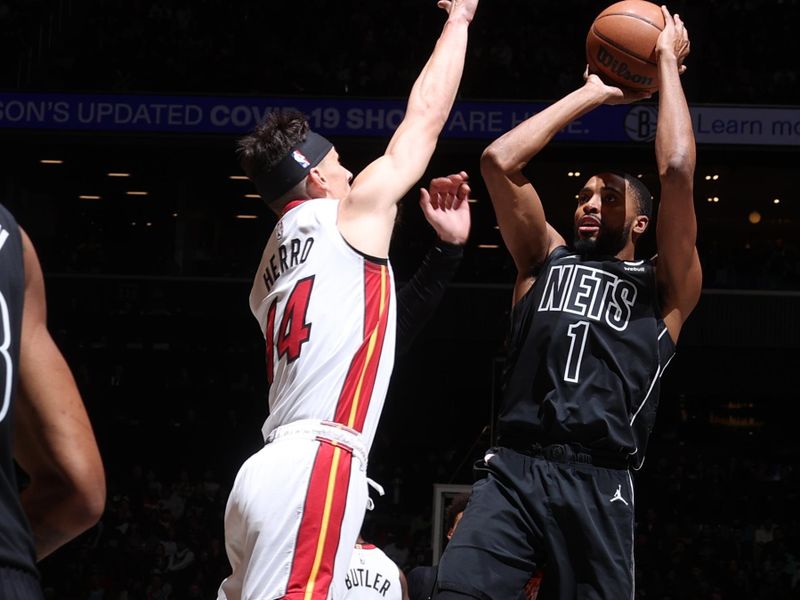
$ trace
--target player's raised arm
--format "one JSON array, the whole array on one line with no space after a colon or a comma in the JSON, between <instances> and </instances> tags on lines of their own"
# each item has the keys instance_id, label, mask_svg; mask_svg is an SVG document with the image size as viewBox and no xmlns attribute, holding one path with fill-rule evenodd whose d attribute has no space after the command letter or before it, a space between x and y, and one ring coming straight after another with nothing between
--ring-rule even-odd
<instances>
[{"instance_id":1,"label":"player's raised arm","mask_svg":"<svg viewBox=\"0 0 800 600\"><path fill-rule=\"evenodd\" d=\"M396 355L404 354L411 346L414 339L430 319L442 300L446 289L456 272L463 256L463 247L468 238L471 222L468 198L470 190L467 174L462 172L445 177L433 178L429 191L424 188L420 189L420 204L426 219L436 232L438 240L428 252L412 277L397 293L397 334Z\"/></svg>"},{"instance_id":2,"label":"player's raised arm","mask_svg":"<svg viewBox=\"0 0 800 600\"><path fill-rule=\"evenodd\" d=\"M16 409L15 458L30 477L30 483L21 494L21 501L34 536L37 560L43 558L96 523L104 509L106 489L103 467L92 429L77 387L69 368L47 329L45 297L42 273L34 247L23 232L25 283L24 307L20 347L20 367Z\"/></svg>"},{"instance_id":3,"label":"player's raised arm","mask_svg":"<svg viewBox=\"0 0 800 600\"><path fill-rule=\"evenodd\" d=\"M686 28L678 15L673 16L663 7L666 25L658 40L657 49L660 82L659 97L659 113L656 140L656 154L661 185L661 192L657 225L657 243L658 251L657 274L665 322L672 337L676 342L682 325L699 300L702 283L701 267L696 248L697 226L694 208L693 183L696 160L695 142L689 110L680 81L683 61L689 52L690 44Z\"/></svg>"},{"instance_id":4,"label":"player's raised arm","mask_svg":"<svg viewBox=\"0 0 800 600\"><path fill-rule=\"evenodd\" d=\"M440 0L437 5L447 11L448 17L432 54L417 79L410 94L404 119L392 137L384 155L366 168L355 180L348 196L341 202L339 210L339 228L346 240L357 249L370 255L381 257L387 256L396 212L396 204L423 175L451 110L462 75L467 44L469 26L478 4L478 0Z\"/></svg>"},{"instance_id":5,"label":"player's raised arm","mask_svg":"<svg viewBox=\"0 0 800 600\"><path fill-rule=\"evenodd\" d=\"M514 302L521 298L533 283L533 273L554 247L564 243L563 237L547 224L541 201L534 187L522 171L531 159L541 151L560 130L576 119L602 104L626 103L642 98L644 94L630 93L626 94L617 88L604 85L597 76L586 73L584 85L547 108L531 117L493 142L483 153L481 159L481 171L491 197L503 239L517 267L518 275L514 295Z\"/></svg>"}]
</instances>

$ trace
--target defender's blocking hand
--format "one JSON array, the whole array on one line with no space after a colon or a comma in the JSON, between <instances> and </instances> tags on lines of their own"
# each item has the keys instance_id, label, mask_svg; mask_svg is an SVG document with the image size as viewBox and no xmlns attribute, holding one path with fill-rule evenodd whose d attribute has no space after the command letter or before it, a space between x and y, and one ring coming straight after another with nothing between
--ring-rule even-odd
<instances>
[{"instance_id":1,"label":"defender's blocking hand","mask_svg":"<svg viewBox=\"0 0 800 600\"><path fill-rule=\"evenodd\" d=\"M467 241L471 224L470 210L468 201L470 190L467 173L463 172L445 177L436 178L431 181L430 190L421 187L420 194L420 204L426 219L434 229L441 240L448 243L462 245Z\"/></svg>"}]
</instances>

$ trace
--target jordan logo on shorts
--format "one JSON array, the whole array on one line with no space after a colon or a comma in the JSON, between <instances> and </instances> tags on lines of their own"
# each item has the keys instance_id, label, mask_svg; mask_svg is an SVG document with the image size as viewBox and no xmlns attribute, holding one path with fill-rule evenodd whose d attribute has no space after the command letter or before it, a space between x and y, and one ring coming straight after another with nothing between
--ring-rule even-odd
<instances>
[{"instance_id":1,"label":"jordan logo on shorts","mask_svg":"<svg viewBox=\"0 0 800 600\"><path fill-rule=\"evenodd\" d=\"M615 501L620 501L624 503L627 507L629 505L627 501L622 497L621 492L621 484L619 484L617 490L615 494L610 500L611 504Z\"/></svg>"}]
</instances>

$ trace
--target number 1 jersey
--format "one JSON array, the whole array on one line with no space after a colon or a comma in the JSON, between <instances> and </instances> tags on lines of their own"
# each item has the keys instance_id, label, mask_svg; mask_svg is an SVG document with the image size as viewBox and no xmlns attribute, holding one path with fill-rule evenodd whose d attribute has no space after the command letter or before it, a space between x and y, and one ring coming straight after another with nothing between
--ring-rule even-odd
<instances>
[{"instance_id":1,"label":"number 1 jersey","mask_svg":"<svg viewBox=\"0 0 800 600\"><path fill-rule=\"evenodd\" d=\"M660 378L673 355L675 348L661 316L657 298L654 263L647 261L623 261L612 257L584 258L560 246L550 254L531 288L513 309L508 361L504 375L503 403L497 424L503 445L502 435L544 444L576 442L596 452L618 457L629 457L633 468L641 466L658 404Z\"/></svg>"},{"instance_id":2,"label":"number 1 jersey","mask_svg":"<svg viewBox=\"0 0 800 600\"><path fill-rule=\"evenodd\" d=\"M373 439L383 405L394 361L396 320L393 276L388 260L364 256L346 242L337 228L338 200L316 199L289 204L277 224L266 246L250 295L250 306L266 339L266 365L269 384L269 415L262 429L265 438L277 427L305 419L314 419L338 423L362 433L367 450Z\"/></svg>"}]
</instances>

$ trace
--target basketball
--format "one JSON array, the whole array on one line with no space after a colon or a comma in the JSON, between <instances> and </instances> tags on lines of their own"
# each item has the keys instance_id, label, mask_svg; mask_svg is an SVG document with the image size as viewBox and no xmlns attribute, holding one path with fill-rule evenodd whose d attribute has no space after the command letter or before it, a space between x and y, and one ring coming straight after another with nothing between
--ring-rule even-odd
<instances>
[{"instance_id":1,"label":"basketball","mask_svg":"<svg viewBox=\"0 0 800 600\"><path fill-rule=\"evenodd\" d=\"M656 40L665 26L664 16L659 5L643 0L625 0L611 5L600 13L591 25L586 42L586 54L590 71L600 76L606 83L637 91L655 91L658 86L657 65L655 53Z\"/></svg>"}]
</instances>

